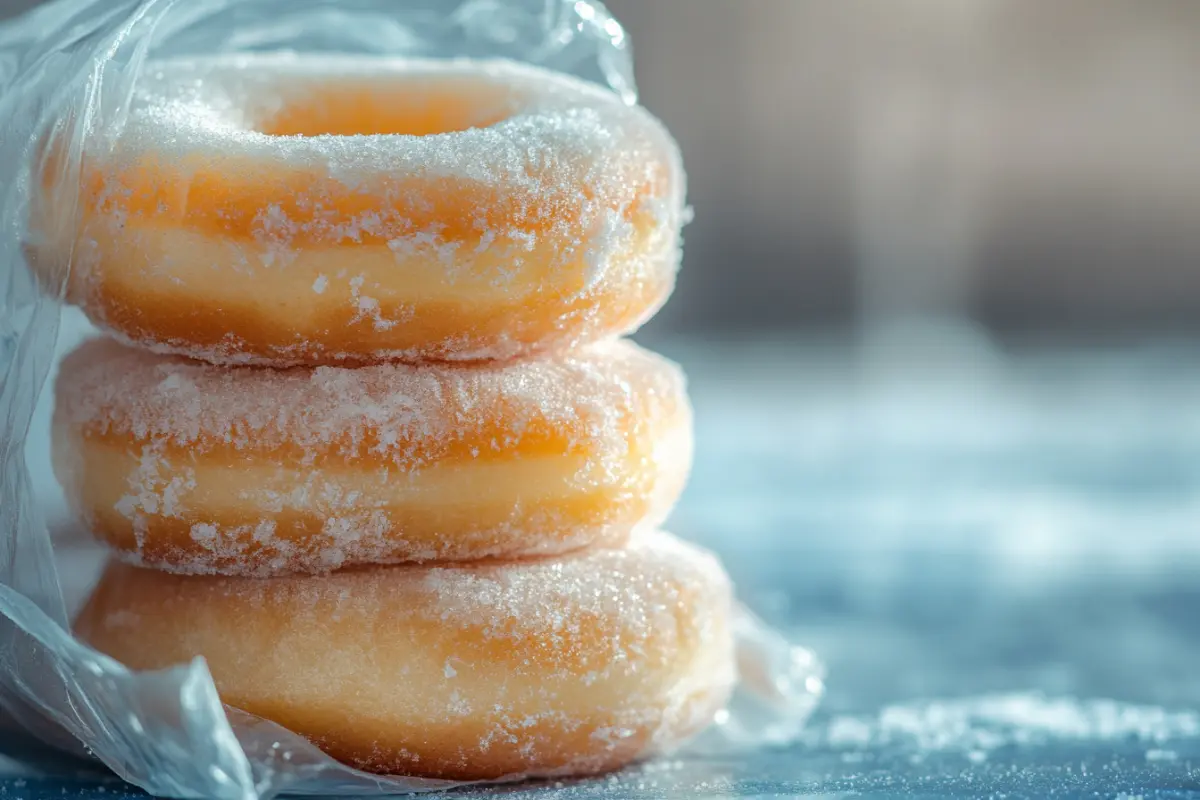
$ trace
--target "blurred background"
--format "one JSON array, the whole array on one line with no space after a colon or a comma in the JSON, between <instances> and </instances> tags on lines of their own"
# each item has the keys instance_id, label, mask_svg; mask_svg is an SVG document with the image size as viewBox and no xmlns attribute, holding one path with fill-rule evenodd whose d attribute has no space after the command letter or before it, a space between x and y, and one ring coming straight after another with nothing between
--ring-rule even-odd
<instances>
[{"instance_id":1,"label":"blurred background","mask_svg":"<svg viewBox=\"0 0 1200 800\"><path fill-rule=\"evenodd\" d=\"M1200 97L1193 79L1200 67L1200 4L1127 0L738 0L611 0L610 8L631 30L643 101L666 121L683 146L697 222L687 231L686 269L678 294L656 325L705 332L845 326L880 315L961 314L996 331L1098 336L1124 336L1194 327L1200 307L1200 146Z\"/></svg>"}]
</instances>

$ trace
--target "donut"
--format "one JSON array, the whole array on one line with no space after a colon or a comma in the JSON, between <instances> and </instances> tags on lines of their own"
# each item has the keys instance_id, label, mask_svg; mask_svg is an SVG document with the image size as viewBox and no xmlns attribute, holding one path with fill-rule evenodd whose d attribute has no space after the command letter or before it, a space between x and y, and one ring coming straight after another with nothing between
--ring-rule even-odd
<instances>
[{"instance_id":1,"label":"donut","mask_svg":"<svg viewBox=\"0 0 1200 800\"><path fill-rule=\"evenodd\" d=\"M89 137L77 172L66 168L61 147L45 146L26 250L33 265L52 285L69 271L64 292L102 329L151 349L227 364L316 365L410 361L507 359L631 332L658 309L672 290L680 256L679 233L686 219L684 174L676 144L658 120L601 87L543 69L504 61L436 60L260 54L151 62L139 80L125 126L119 134Z\"/></svg>"},{"instance_id":2,"label":"donut","mask_svg":"<svg viewBox=\"0 0 1200 800\"><path fill-rule=\"evenodd\" d=\"M349 569L326 576L289 576L266 579L174 575L113 562L74 625L81 639L135 670L158 669L204 656L224 704L276 722L307 738L339 760L373 772L462 780L597 773L670 749L705 726L724 703L735 677L730 582L715 557L664 532L641 532L622 548L593 548L556 558L450 566L379 566Z\"/></svg>"},{"instance_id":3,"label":"donut","mask_svg":"<svg viewBox=\"0 0 1200 800\"><path fill-rule=\"evenodd\" d=\"M73 511L96 535L130 561L174 572L262 575L327 571L351 565L546 555L600 543L619 544L638 524L655 524L664 518L685 484L692 453L691 413L679 367L626 341L601 342L543 358L515 362L272 369L222 366L141 351L102 337L86 342L61 362L52 433L54 469Z\"/></svg>"}]
</instances>

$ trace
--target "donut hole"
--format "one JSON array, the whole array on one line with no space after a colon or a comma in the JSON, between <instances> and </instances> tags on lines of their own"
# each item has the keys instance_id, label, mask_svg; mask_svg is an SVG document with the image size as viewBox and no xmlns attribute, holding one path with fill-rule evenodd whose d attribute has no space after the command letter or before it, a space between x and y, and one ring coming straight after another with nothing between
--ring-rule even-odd
<instances>
[{"instance_id":1,"label":"donut hole","mask_svg":"<svg viewBox=\"0 0 1200 800\"><path fill-rule=\"evenodd\" d=\"M399 135L422 136L442 134L492 126L512 115L512 96L500 87L480 85L441 85L435 80L431 85L392 87L386 90L369 86L328 86L285 100L281 108L257 126L261 133L276 136L323 136Z\"/></svg>"}]
</instances>

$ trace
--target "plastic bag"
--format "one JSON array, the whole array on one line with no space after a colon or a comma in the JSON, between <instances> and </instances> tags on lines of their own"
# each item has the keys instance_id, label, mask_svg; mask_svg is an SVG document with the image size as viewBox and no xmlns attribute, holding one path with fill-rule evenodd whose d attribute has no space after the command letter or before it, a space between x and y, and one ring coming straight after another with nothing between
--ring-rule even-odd
<instances>
[{"instance_id":1,"label":"plastic bag","mask_svg":"<svg viewBox=\"0 0 1200 800\"><path fill-rule=\"evenodd\" d=\"M135 81L147 57L272 50L511 58L567 72L608 86L627 103L637 102L626 33L599 3L586 0L342 0L336 5L318 0L57 0L0 27L0 217L6 229L0 243L4 266L0 321L0 535L4 546L0 558L0 706L32 735L65 751L93 754L123 777L155 794L183 797L262 798L280 793L377 794L445 789L462 783L374 776L337 763L302 738L274 724L222 706L203 659L160 672L134 673L71 637L59 566L64 558L93 557L94 566L75 570L81 575L99 570L99 548L55 546L45 517L61 514L61 498L49 484L47 400L37 403L59 354L85 330L78 315L60 304L63 280L39 287L26 265L22 248L33 176L46 141L54 141L66 155L56 166L68 181L78 169L83 138L119 134ZM812 655L788 643L744 611L738 621L740 688L730 707L693 747L721 750L791 741L820 697L822 672ZM78 575L67 588L76 590L87 585Z\"/></svg>"}]
</instances>

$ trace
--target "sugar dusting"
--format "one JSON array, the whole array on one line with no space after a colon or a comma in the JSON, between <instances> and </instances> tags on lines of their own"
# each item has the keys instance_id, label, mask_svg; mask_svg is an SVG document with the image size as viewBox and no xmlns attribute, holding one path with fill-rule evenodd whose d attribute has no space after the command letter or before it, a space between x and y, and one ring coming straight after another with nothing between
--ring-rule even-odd
<instances>
[{"instance_id":1,"label":"sugar dusting","mask_svg":"<svg viewBox=\"0 0 1200 800\"><path fill-rule=\"evenodd\" d=\"M806 742L852 752L894 747L914 755L956 752L975 762L986 760L991 752L1007 747L1040 745L1058 741L1135 741L1147 744L1147 758L1165 751L1163 745L1177 739L1200 736L1200 715L1192 711L1172 711L1156 706L1144 706L1103 699L1084 700L1031 693L1009 693L889 706L873 717L840 715L805 734Z\"/></svg>"},{"instance_id":2,"label":"sugar dusting","mask_svg":"<svg viewBox=\"0 0 1200 800\"><path fill-rule=\"evenodd\" d=\"M149 639L168 652L182 646L207 654L219 687L234 688L254 713L257 700L278 710L281 697L308 707L309 695L325 697L328 685L359 687L339 697L340 710L360 731L377 731L378 739L348 759L357 766L402 773L440 762L440 769L477 769L491 759L518 758L536 774L582 774L631 757L671 750L709 721L735 680L729 620L732 600L729 580L714 556L665 533L643 531L626 548L597 548L556 559L435 568L379 567L348 570L321 577L292 577L253 581L224 578L171 577L144 570L111 573L94 607L82 615L84 634L112 649L143 648ZM456 753L424 741L427 730L442 731L462 725L465 736ZM420 691L373 693L401 679ZM236 627L211 626L216 618L240 620Z\"/></svg>"},{"instance_id":3,"label":"sugar dusting","mask_svg":"<svg viewBox=\"0 0 1200 800\"><path fill-rule=\"evenodd\" d=\"M409 470L418 469L456 445L493 429L505 437L495 447L514 444L530 426L545 421L622 450L625 441L618 428L642 401L675 398L682 389L682 374L669 362L625 341L603 342L549 358L492 364L410 366L396 363L357 368L326 367L282 370L220 367L184 359L161 357L101 339L89 341L65 359L58 388L59 409L72 423L102 435L128 436L140 442L161 442L201 453L219 450L259 452L282 447L294 448L296 464L309 465L332 454L350 464L359 459ZM635 394L633 385L647 387Z\"/></svg>"},{"instance_id":4,"label":"sugar dusting","mask_svg":"<svg viewBox=\"0 0 1200 800\"><path fill-rule=\"evenodd\" d=\"M670 285L679 263L678 236L686 220L684 176L677 147L660 123L640 108L628 108L607 90L547 70L501 61L437 61L360 57L257 55L150 63L136 89L128 123L111 149L94 155L104 173L78 253L92 253L75 267L86 298L105 293L105 271L134 262L101 250L123 237L138 240L138 214L129 201L146 188L125 182L169 165L172 192L165 192L153 215L189 228L199 206L187 200L195 182L215 174L254 175L255 195L264 198L252 215L252 247L237 246L237 259L223 249L187 250L143 267L157 280L237 280L252 294L256 270L286 270L312 248L342 248L352 274L355 254L381 248L393 255L394 272L373 261L374 274L350 286L323 271L312 285L311 302L331 303L352 291L337 326L371 328L381 338L369 351L344 354L328 347L314 331L297 328L294 344L270 343L268 353L250 352L232 317L227 340L207 347L116 324L126 336L164 350L226 363L335 363L343 358L508 357L528 350L528 336L508 340L492 331L466 330L417 349L386 347L386 334L409 320L416 309L389 298L389 286L411 270L440 265L440 283L471 295L525 293L561 298L569 309L552 343L562 346L613 332L612 310L597 302L574 302L635 286ZM284 106L339 84L390 91L406 84L445 86L445 91L476 84L492 87L478 126L442 134L415 136L403 134L279 136L258 129ZM617 334L633 330L653 309L622 319ZM246 210L232 205L215 213L227 223ZM474 195L479 205L465 213L457 204ZM88 311L106 326L102 303ZM296 180L313 188L297 195ZM446 214L454 216L455 230L447 230Z\"/></svg>"},{"instance_id":5,"label":"sugar dusting","mask_svg":"<svg viewBox=\"0 0 1200 800\"><path fill-rule=\"evenodd\" d=\"M650 497L651 522L661 521L678 490L675 478L691 459L683 376L675 365L628 342L605 342L546 359L497 364L295 369L222 368L185 359L161 357L98 338L65 358L57 385L59 423L75 437L97 437L137 449L137 467L128 477L128 491L114 507L138 532L138 550L124 558L180 572L267 575L288 571L326 572L348 564L486 557L515 552L555 554L595 542L625 538L621 525L601 517L586 525L551 506L515 507L509 519L466 528L424 544L407 540L403 522L393 518L394 501L427 471L450 464L488 464L552 430L573 468L572 486L621 486L629 468L631 437L656 441L648 453L662 478ZM244 470L220 499L196 491L199 465L226 462L232 470ZM176 520L188 533L181 548L162 537L147 549L143 534L149 526ZM77 467L69 454L57 457L56 469L64 480ZM681 428L649 433L678 416Z\"/></svg>"}]
</instances>

